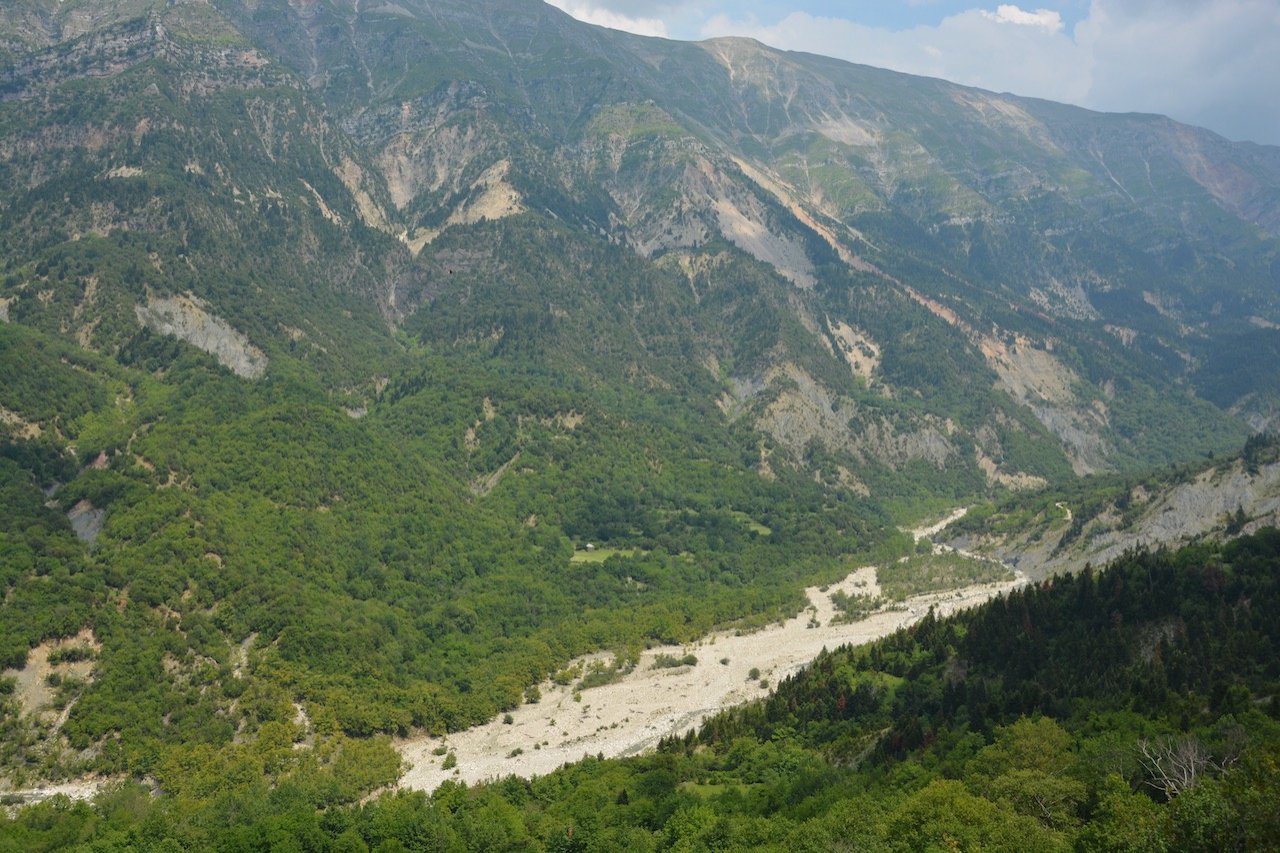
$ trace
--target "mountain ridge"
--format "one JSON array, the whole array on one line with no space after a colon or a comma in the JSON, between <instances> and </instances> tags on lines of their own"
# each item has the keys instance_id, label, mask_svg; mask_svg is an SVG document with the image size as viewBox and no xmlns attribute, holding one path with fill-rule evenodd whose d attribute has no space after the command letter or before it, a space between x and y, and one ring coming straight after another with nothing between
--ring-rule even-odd
<instances>
[{"instance_id":1,"label":"mountain ridge","mask_svg":"<svg viewBox=\"0 0 1280 853\"><path fill-rule=\"evenodd\" d=\"M198 743L220 751L250 736L365 738L384 733L455 731L519 705L529 688L585 652L690 641L725 623L749 627L794 613L804 588L846 577L857 560L890 562L915 552L897 525L960 503L1071 484L1087 472L1131 473L1235 450L1280 409L1280 318L1274 297L1280 241L1263 231L1278 205L1272 155L1157 119L1100 116L735 41L698 45L640 39L590 27L535 2L30 2L0 10L0 345L4 494L0 663L18 670L41 647L93 632L91 679L69 680L39 715L9 714L3 766L51 775L86 769L140 775ZM69 521L90 513L101 526L89 545ZM294 702L312 723L296 730Z\"/></svg>"}]
</instances>

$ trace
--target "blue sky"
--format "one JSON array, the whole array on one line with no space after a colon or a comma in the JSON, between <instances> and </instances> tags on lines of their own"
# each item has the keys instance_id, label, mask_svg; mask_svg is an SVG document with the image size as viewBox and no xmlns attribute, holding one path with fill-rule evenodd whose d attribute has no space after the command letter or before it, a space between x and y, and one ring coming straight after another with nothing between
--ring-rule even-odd
<instances>
[{"instance_id":1,"label":"blue sky","mask_svg":"<svg viewBox=\"0 0 1280 853\"><path fill-rule=\"evenodd\" d=\"M1155 112L1217 131L1230 139L1280 145L1280 0L1039 0L1022 4L961 0L789 0L549 0L554 5L583 20L643 34L690 40L726 35L750 36L780 48L807 51L1015 94L1042 97L1101 110Z\"/></svg>"}]
</instances>

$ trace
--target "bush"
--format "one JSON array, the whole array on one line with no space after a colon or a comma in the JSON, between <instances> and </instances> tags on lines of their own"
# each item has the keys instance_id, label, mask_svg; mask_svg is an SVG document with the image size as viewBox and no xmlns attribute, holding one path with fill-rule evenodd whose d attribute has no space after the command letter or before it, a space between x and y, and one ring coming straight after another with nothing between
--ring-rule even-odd
<instances>
[{"instance_id":1,"label":"bush","mask_svg":"<svg viewBox=\"0 0 1280 853\"><path fill-rule=\"evenodd\" d=\"M83 646L73 646L53 650L48 656L48 663L52 665L77 662L94 659L95 655L93 649Z\"/></svg>"}]
</instances>

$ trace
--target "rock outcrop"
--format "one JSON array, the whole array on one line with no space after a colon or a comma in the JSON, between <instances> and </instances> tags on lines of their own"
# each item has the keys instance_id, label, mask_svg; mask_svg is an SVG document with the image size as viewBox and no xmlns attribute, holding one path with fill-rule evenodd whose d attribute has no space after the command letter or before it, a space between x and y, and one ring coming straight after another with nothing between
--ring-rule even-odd
<instances>
[{"instance_id":1,"label":"rock outcrop","mask_svg":"<svg viewBox=\"0 0 1280 853\"><path fill-rule=\"evenodd\" d=\"M189 293L183 295L168 297L149 297L146 305L135 306L139 322L156 332L176 337L215 357L221 364L243 378L258 379L265 374L269 361L264 352L252 344L246 336L209 311L206 302Z\"/></svg>"}]
</instances>

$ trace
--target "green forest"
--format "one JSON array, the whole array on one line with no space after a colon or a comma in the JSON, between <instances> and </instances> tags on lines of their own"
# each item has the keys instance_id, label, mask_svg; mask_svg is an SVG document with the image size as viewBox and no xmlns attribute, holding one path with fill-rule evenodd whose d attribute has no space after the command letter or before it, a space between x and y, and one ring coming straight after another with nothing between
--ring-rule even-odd
<instances>
[{"instance_id":1,"label":"green forest","mask_svg":"<svg viewBox=\"0 0 1280 853\"><path fill-rule=\"evenodd\" d=\"M870 501L835 497L796 471L768 481L741 464L755 438L685 414L661 397L563 382L512 361L422 358L359 420L306 384L284 379L251 386L189 354L157 377L93 356L21 327L0 325L0 364L25 381L0 389L0 406L32 414L47 405L58 433L0 444L5 487L0 665L18 669L38 644L89 629L99 645L93 681L63 686L65 750L41 737L27 746L7 745L3 761L16 778L57 778L84 772L150 774L169 751L202 742L218 748L302 702L318 726L347 736L457 731L520 704L527 688L587 651L690 641L725 623L773 620L798 609L804 583L835 580L843 564L885 540L886 516ZM84 504L106 511L101 531L87 547L72 532L66 512ZM573 560L574 550L588 542L617 549L609 560Z\"/></svg>"},{"instance_id":2,"label":"green forest","mask_svg":"<svg viewBox=\"0 0 1280 853\"><path fill-rule=\"evenodd\" d=\"M0 3L0 852L11 850L1253 850L1275 845L1277 536L1266 490L1279 475L1276 273L1280 270L1280 172L1273 152L1152 115L1108 115L736 41L703 46L592 27L538 0L210 0L21 0ZM443 738L538 709L546 678L577 694L639 673L667 677L730 660L698 643L790 625L855 632L864 618L920 617L924 593L950 612L971 585L1021 582L1034 584L972 612L924 620L871 646L826 651L798 676L754 669L737 706L637 757L583 760L541 778L403 791L405 740L439 739L440 766L460 761ZM1049 560L1079 554L1101 533L1141 526L1151 505L1182 485L1230 479L1232 499L1188 550L1131 552L1113 566L1042 581ZM981 554L1053 540L1024 572ZM39 795L54 784L106 787L93 801ZM941 542L911 531L969 508Z\"/></svg>"},{"instance_id":3,"label":"green forest","mask_svg":"<svg viewBox=\"0 0 1280 853\"><path fill-rule=\"evenodd\" d=\"M697 731L667 739L654 754L619 761L588 758L537 780L511 778L471 788L448 782L432 794L400 791L357 803L362 794L395 778L396 760L383 741L336 739L317 751L291 750L288 722L265 723L252 744L196 748L156 769L157 792L126 782L88 804L54 798L0 824L5 850L619 850L825 850L1262 851L1280 848L1280 637L1274 615L1280 603L1280 531L1269 530L1225 545L1199 545L1175 552L1133 552L1103 570L1053 579L945 620L932 617L874 644L825 653L763 701L722 713Z\"/></svg>"}]
</instances>

